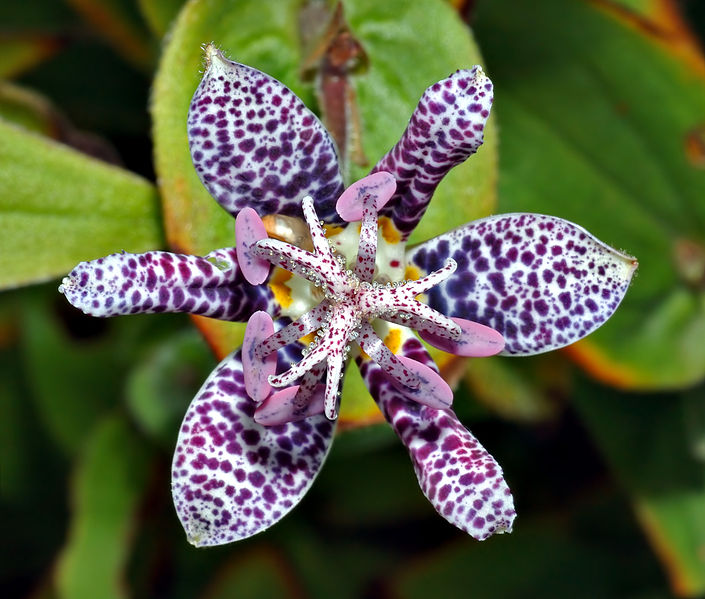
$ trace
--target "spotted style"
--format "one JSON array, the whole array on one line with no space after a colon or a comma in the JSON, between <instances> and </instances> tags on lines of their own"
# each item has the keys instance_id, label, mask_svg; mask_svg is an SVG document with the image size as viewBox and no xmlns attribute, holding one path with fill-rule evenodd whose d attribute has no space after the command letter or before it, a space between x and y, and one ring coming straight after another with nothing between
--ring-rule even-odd
<instances>
[{"instance_id":1,"label":"spotted style","mask_svg":"<svg viewBox=\"0 0 705 599\"><path fill-rule=\"evenodd\" d=\"M581 227L556 217L532 214L509 214L489 217L466 225L413 248L407 253L407 261L425 271L433 271L452 257L459 266L454 279L429 291L428 302L436 310L485 324L502 333L505 339L504 355L531 355L556 349L572 343L594 331L612 315L624 296L637 265L635 259L604 244Z\"/></svg>"},{"instance_id":2,"label":"spotted style","mask_svg":"<svg viewBox=\"0 0 705 599\"><path fill-rule=\"evenodd\" d=\"M328 222L340 222L333 203L344 190L333 141L319 120L291 90L273 78L255 69L226 59L210 45L206 52L207 72L192 99L188 116L188 134L191 153L196 171L204 185L219 204L234 216L244 207L252 207L260 214L299 215L300 199L306 195L312 196L317 202L319 216Z\"/></svg>"}]
</instances>

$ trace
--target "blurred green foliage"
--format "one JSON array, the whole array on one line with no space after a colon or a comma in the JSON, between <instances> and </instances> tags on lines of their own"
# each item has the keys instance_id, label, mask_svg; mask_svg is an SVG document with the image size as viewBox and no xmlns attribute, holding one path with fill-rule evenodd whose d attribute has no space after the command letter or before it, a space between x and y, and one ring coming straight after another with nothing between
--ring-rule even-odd
<instances>
[{"instance_id":1,"label":"blurred green foliage","mask_svg":"<svg viewBox=\"0 0 705 599\"><path fill-rule=\"evenodd\" d=\"M505 0L396 2L345 1L347 20L369 56L368 68L353 78L362 117L364 152L372 162L396 139L424 85L480 60L495 82L495 138L439 192L421 237L495 209L545 212L568 218L640 258L640 272L616 317L589 340L566 352L518 362L499 358L473 362L464 373L455 401L460 416L503 465L520 513L513 533L477 544L441 520L420 493L403 449L385 424L341 433L318 481L296 511L268 532L233 546L198 551L187 544L170 502L169 466L180 418L216 360L187 317L159 315L97 321L72 310L56 292L58 279L78 262L124 249L141 252L175 242L185 249L205 251L227 244L233 228L197 182L186 148L185 111L199 76L199 44L214 41L233 57L269 70L315 107L311 83L300 79L299 2L108 0L36 0L0 3L0 226L0 443L0 516L5 550L0 570L3 597L80 599L102 597L451 597L695 597L705 595L705 61L695 4L670 0ZM227 329L220 337L209 331L211 346L238 337Z\"/></svg>"}]
</instances>

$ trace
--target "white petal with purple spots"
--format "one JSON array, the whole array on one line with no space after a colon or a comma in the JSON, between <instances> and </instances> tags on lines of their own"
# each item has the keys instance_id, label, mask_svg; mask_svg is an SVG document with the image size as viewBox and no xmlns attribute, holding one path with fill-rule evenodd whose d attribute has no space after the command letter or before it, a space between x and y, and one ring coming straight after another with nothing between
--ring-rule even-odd
<instances>
[{"instance_id":1,"label":"white petal with purple spots","mask_svg":"<svg viewBox=\"0 0 705 599\"><path fill-rule=\"evenodd\" d=\"M74 306L93 316L102 317L141 313L183 312L231 321L247 320L255 310L264 310L277 314L278 305L267 286L250 286L245 280L238 265L235 248L224 248L202 257L157 251L140 254L118 253L87 262L81 262L63 280L59 289Z\"/></svg>"},{"instance_id":2,"label":"white petal with purple spots","mask_svg":"<svg viewBox=\"0 0 705 599\"><path fill-rule=\"evenodd\" d=\"M511 493L503 477L502 470L494 459L462 424L451 409L435 409L404 398L377 364L368 360L358 360L363 377L373 397L399 437L408 450L422 490L439 514L452 524L479 540L483 540L494 534L511 531L516 514ZM416 339L407 339L402 348L402 354L435 369L435 365L426 351Z\"/></svg>"},{"instance_id":3,"label":"white petal with purple spots","mask_svg":"<svg viewBox=\"0 0 705 599\"><path fill-rule=\"evenodd\" d=\"M191 543L197 546L219 545L246 538L266 529L282 518L300 501L315 479L328 453L336 425L321 415L283 425L266 427L254 422L255 403L246 395L240 353L236 352L223 360L206 381L187 411L179 435L172 468L172 491L176 510Z\"/></svg>"},{"instance_id":4,"label":"white petal with purple spots","mask_svg":"<svg viewBox=\"0 0 705 599\"><path fill-rule=\"evenodd\" d=\"M200 179L219 204L234 216L248 205L260 214L298 215L301 198L306 195L313 196L320 219L332 222L340 222L333 204L342 191L343 184L334 145L328 133L318 119L291 90L275 79L253 68L227 60L213 45L205 48L207 67L203 78L192 99L188 117L188 136L193 162Z\"/></svg>"},{"instance_id":5,"label":"white petal with purple spots","mask_svg":"<svg viewBox=\"0 0 705 599\"><path fill-rule=\"evenodd\" d=\"M461 70L428 88L420 100L400 141L377 163L372 172L385 171L392 173L397 181L397 189L386 209L379 214L391 216L395 225L406 239L421 219L439 183L451 168L465 161L470 155L474 154L482 143L485 124L489 116L493 98L493 85L480 66L476 66L469 70Z\"/></svg>"},{"instance_id":6,"label":"white petal with purple spots","mask_svg":"<svg viewBox=\"0 0 705 599\"><path fill-rule=\"evenodd\" d=\"M505 214L478 220L416 246L407 252L407 261L425 272L433 271L452 257L458 266L454 277L428 292L428 304L444 314L482 323L500 332L506 340L504 355L529 355L549 351L573 343L601 326L614 312L625 295L637 266L635 259L604 244L581 227L556 217L533 214Z\"/></svg>"}]
</instances>

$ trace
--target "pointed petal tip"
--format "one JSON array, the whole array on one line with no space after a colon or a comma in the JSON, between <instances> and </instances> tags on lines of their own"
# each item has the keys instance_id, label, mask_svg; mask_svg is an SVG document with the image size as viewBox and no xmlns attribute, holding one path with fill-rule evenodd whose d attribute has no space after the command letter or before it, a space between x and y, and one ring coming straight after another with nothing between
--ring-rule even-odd
<instances>
[{"instance_id":1,"label":"pointed petal tip","mask_svg":"<svg viewBox=\"0 0 705 599\"><path fill-rule=\"evenodd\" d=\"M211 68L212 66L216 66L220 64L230 63L223 53L213 42L210 42L201 47L203 48L204 59L206 63L206 70Z\"/></svg>"}]
</instances>

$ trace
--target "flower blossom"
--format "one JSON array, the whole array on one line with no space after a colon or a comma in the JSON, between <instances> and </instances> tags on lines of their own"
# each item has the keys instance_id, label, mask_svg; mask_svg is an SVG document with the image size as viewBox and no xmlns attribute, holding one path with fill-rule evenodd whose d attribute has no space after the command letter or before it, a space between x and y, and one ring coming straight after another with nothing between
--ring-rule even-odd
<instances>
[{"instance_id":1,"label":"flower blossom","mask_svg":"<svg viewBox=\"0 0 705 599\"><path fill-rule=\"evenodd\" d=\"M196 171L213 198L236 219L236 244L201 257L157 251L140 254L118 253L77 265L58 288L76 308L97 317L139 313L182 312L247 323L243 347L225 358L210 375L188 408L179 435L172 468L174 505L191 542L200 546L221 544L249 537L276 523L300 501L319 471L332 444L345 365L354 358L376 403L409 452L421 489L441 516L479 540L510 530L516 512L500 466L458 419L452 409L452 392L413 329L430 345L461 356L530 355L562 347L589 334L608 319L620 303L636 267L636 260L603 244L584 229L559 218L534 214L493 215L407 249L405 241L422 217L436 187L447 172L479 149L492 102L492 84L479 67L460 71L426 89L400 141L377 163L370 175L345 189L334 144L322 124L288 88L268 75L224 58L213 46L206 47L207 69L192 101L188 118L189 143Z\"/></svg>"}]
</instances>

